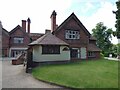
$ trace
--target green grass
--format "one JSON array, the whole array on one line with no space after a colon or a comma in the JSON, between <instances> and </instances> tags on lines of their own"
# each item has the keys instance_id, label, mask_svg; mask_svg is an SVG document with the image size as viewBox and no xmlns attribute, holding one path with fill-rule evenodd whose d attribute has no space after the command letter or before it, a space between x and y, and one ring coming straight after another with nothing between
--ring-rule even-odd
<instances>
[{"instance_id":1,"label":"green grass","mask_svg":"<svg viewBox=\"0 0 120 90\"><path fill-rule=\"evenodd\" d=\"M100 60L93 60L91 61L84 61L72 63L59 65L48 65L40 67L34 68L32 72L32 75L36 78L40 80L42 80L50 82L61 85L73 88L118 88L118 62L116 61Z\"/></svg>"}]
</instances>

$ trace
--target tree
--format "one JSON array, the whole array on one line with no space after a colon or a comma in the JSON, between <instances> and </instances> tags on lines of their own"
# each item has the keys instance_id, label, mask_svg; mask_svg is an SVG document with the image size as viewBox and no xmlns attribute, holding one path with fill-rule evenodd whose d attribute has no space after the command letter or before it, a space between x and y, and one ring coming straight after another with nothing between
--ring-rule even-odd
<instances>
[{"instance_id":1,"label":"tree","mask_svg":"<svg viewBox=\"0 0 120 90\"><path fill-rule=\"evenodd\" d=\"M115 36L117 36L118 40L118 56L120 59L120 44L119 46L120 42L120 0L119 0L116 2L117 10L118 11L113 11L113 12L116 16L116 25L115 23L116 31L112 34Z\"/></svg>"},{"instance_id":2,"label":"tree","mask_svg":"<svg viewBox=\"0 0 120 90\"><path fill-rule=\"evenodd\" d=\"M111 53L113 57L117 57L117 49L118 45L117 44L113 44L111 49Z\"/></svg>"},{"instance_id":3,"label":"tree","mask_svg":"<svg viewBox=\"0 0 120 90\"><path fill-rule=\"evenodd\" d=\"M115 23L116 31L113 33L115 37L116 35L119 39L120 37L120 0L116 2L117 10L118 11L113 11L113 12L116 16L116 25Z\"/></svg>"},{"instance_id":4,"label":"tree","mask_svg":"<svg viewBox=\"0 0 120 90\"><path fill-rule=\"evenodd\" d=\"M100 23L97 23L95 28L92 29L92 33L93 31L92 35L97 39L96 43L98 47L102 50L102 53L106 56L105 54L107 54L108 57L108 53L109 54L112 47L112 42L111 44L112 37L112 33L113 33L112 29L107 29L106 25L105 27L104 24L102 22L98 22Z\"/></svg>"}]
</instances>

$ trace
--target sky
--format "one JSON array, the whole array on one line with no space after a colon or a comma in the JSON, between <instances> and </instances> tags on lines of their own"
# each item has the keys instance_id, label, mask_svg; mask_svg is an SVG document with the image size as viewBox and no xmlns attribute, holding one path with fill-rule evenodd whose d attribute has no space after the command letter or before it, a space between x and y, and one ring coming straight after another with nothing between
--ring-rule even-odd
<instances>
[{"instance_id":1,"label":"sky","mask_svg":"<svg viewBox=\"0 0 120 90\"><path fill-rule=\"evenodd\" d=\"M75 14L90 33L92 33L92 29L95 28L96 24L100 22L103 22L106 27L111 28L115 31L116 30L115 26L115 22L116 20L115 16L112 12L114 9L114 11L117 10L115 2L118 0L3 0L1 1L0 10L3 13L0 13L0 21L1 21L3 26L6 30L10 31L18 25L22 25L21 20L27 20L28 16L31 20L31 32L34 33L44 33L45 31L45 29L51 29L51 21L50 17L52 13L52 12L54 9L57 13L56 23L59 25L68 17L74 12ZM117 44L118 41L117 38L113 37L112 39L112 43Z\"/></svg>"}]
</instances>

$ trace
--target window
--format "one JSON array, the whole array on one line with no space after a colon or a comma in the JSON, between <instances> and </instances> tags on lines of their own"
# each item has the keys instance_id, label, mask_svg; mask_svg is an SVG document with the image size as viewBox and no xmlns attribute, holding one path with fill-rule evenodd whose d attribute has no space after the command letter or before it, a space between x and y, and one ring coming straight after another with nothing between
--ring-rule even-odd
<instances>
[{"instance_id":1,"label":"window","mask_svg":"<svg viewBox=\"0 0 120 90\"><path fill-rule=\"evenodd\" d=\"M63 48L63 51L69 51L69 49L70 48L67 47Z\"/></svg>"},{"instance_id":2,"label":"window","mask_svg":"<svg viewBox=\"0 0 120 90\"><path fill-rule=\"evenodd\" d=\"M88 57L95 57L95 53L93 52L88 52Z\"/></svg>"},{"instance_id":3,"label":"window","mask_svg":"<svg viewBox=\"0 0 120 90\"><path fill-rule=\"evenodd\" d=\"M60 46L58 45L43 45L42 48L42 54L60 54Z\"/></svg>"},{"instance_id":4,"label":"window","mask_svg":"<svg viewBox=\"0 0 120 90\"><path fill-rule=\"evenodd\" d=\"M14 39L14 43L20 43L18 44L23 43L23 38L21 38L15 37Z\"/></svg>"},{"instance_id":5,"label":"window","mask_svg":"<svg viewBox=\"0 0 120 90\"><path fill-rule=\"evenodd\" d=\"M79 39L80 37L79 31L67 30L66 31L65 35L66 39Z\"/></svg>"}]
</instances>

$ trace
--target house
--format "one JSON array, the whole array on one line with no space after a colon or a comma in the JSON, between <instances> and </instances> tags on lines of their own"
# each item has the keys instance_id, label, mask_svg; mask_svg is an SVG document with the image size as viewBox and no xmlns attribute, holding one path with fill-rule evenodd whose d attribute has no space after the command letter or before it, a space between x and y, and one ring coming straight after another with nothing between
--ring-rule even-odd
<instances>
[{"instance_id":1,"label":"house","mask_svg":"<svg viewBox=\"0 0 120 90\"><path fill-rule=\"evenodd\" d=\"M89 32L77 17L73 12L61 25L57 26L56 21L56 17L57 13L54 11L53 10L51 17L51 32L47 33L35 41L29 44L29 45L33 50L33 61L36 62L53 61L59 61L64 60L62 61L74 60L78 60L83 59L81 60L88 59L95 59L100 58L100 51L101 51L96 45L96 40Z\"/></svg>"},{"instance_id":2,"label":"house","mask_svg":"<svg viewBox=\"0 0 120 90\"><path fill-rule=\"evenodd\" d=\"M32 46L33 52L33 60L34 62L38 62L53 61L63 61L70 60L70 53L68 45L69 46L66 42L65 42L57 37L51 33L51 31L46 30L46 34L41 37L35 41L34 41L28 45L31 46Z\"/></svg>"},{"instance_id":3,"label":"house","mask_svg":"<svg viewBox=\"0 0 120 90\"><path fill-rule=\"evenodd\" d=\"M3 28L2 29L2 56L5 57L9 55L9 32Z\"/></svg>"},{"instance_id":4,"label":"house","mask_svg":"<svg viewBox=\"0 0 120 90\"><path fill-rule=\"evenodd\" d=\"M42 36L44 34L38 33L30 33L30 24L31 22L29 18L28 17L27 22L26 24L26 20L22 20L22 26L18 25L13 29L9 32L3 28L2 29L2 56L5 57L16 57L18 54L26 52L26 51L28 48L28 44L33 41ZM27 27L27 31L26 29Z\"/></svg>"}]
</instances>

